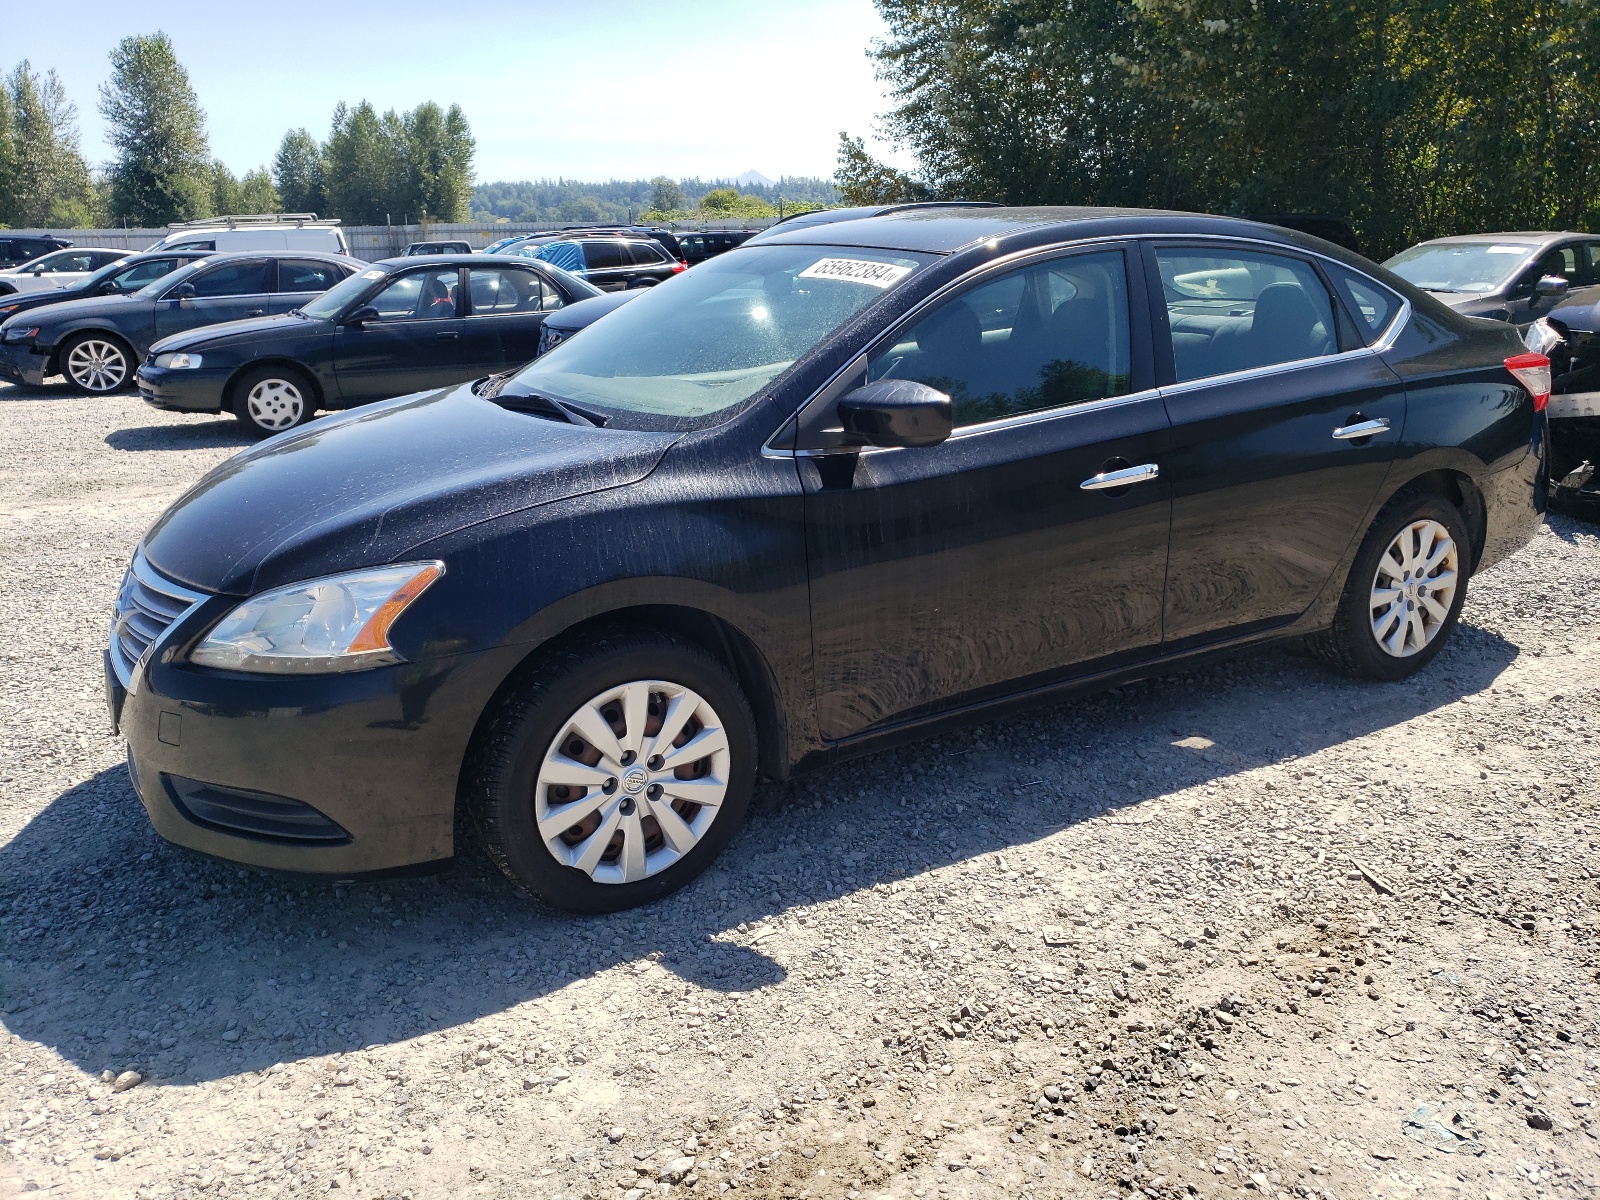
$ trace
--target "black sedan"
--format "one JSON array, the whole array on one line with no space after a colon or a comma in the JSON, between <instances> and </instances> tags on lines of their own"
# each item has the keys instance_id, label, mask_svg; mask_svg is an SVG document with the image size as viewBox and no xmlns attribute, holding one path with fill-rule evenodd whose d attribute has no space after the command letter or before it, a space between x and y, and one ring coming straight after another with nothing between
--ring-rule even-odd
<instances>
[{"instance_id":1,"label":"black sedan","mask_svg":"<svg viewBox=\"0 0 1600 1200\"><path fill-rule=\"evenodd\" d=\"M136 375L142 397L157 408L196 412L230 411L260 436L279 433L311 419L317 410L343 408L499 373L536 357L545 316L573 302L603 295L597 288L551 265L520 258L471 254L403 257L365 266L358 274L285 315L196 330L157 342Z\"/></svg>"},{"instance_id":2,"label":"black sedan","mask_svg":"<svg viewBox=\"0 0 1600 1200\"><path fill-rule=\"evenodd\" d=\"M354 258L308 251L210 254L158 279L130 295L105 295L61 302L14 316L0 323L0 377L35 385L61 373L80 389L95 394L114 392L129 382L138 363L156 340L202 326L295 309L367 265Z\"/></svg>"},{"instance_id":3,"label":"black sedan","mask_svg":"<svg viewBox=\"0 0 1600 1200\"><path fill-rule=\"evenodd\" d=\"M213 253L201 250L141 253L112 263L79 282L63 289L24 293L0 297L0 323L20 313L71 300L114 295L130 295L173 272Z\"/></svg>"},{"instance_id":4,"label":"black sedan","mask_svg":"<svg viewBox=\"0 0 1600 1200\"><path fill-rule=\"evenodd\" d=\"M165 513L136 549L116 610L105 666L113 715L127 738L133 782L157 831L175 843L247 864L337 876L438 863L454 855L457 804L476 821L492 858L519 885L561 907L604 912L651 900L693 879L730 842L758 777L775 780L895 741L1274 640L1302 638L1327 662L1367 680L1402 680L1428 665L1451 637L1472 575L1528 542L1541 520L1541 432L1550 361L1526 350L1512 327L1468 320L1360 257L1309 236L1235 220L1126 209L930 209L801 229L717 257L630 302L510 377L403 397L274 438L218 467Z\"/></svg>"}]
</instances>

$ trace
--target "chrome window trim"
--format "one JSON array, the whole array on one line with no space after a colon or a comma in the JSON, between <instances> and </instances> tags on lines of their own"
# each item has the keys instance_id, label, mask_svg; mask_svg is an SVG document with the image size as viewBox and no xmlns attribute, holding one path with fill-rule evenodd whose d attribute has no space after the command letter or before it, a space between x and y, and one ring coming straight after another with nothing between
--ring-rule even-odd
<instances>
[{"instance_id":1,"label":"chrome window trim","mask_svg":"<svg viewBox=\"0 0 1600 1200\"><path fill-rule=\"evenodd\" d=\"M1102 236L1022 250L981 265L942 286L908 310L898 321L856 353L781 421L760 448L763 458L804 458L829 456L839 451L777 449L771 442L782 434L786 426L829 389L863 357L868 357L887 339L929 307L994 272L1071 251L1106 246L1164 242L1184 244L1216 242L1263 248L1266 252L1289 253L1328 263L1361 276L1399 299L1400 305L1378 340L1352 350L1192 380L1121 396L1057 407L956 429L949 440L955 440L971 431L988 432L1087 409L1178 393L1218 382L1232 382L1281 371L1319 365L1339 359L1385 352L1393 347L1411 319L1414 309L1408 298L1368 274L1330 255L1306 248L1232 234L1132 233ZM891 447L862 447L861 454L900 449Z\"/></svg>"}]
</instances>

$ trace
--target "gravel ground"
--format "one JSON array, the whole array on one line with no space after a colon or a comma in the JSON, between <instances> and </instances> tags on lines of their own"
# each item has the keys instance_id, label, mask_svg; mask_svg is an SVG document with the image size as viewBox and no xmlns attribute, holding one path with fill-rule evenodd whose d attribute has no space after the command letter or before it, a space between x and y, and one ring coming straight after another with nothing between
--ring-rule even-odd
<instances>
[{"instance_id":1,"label":"gravel ground","mask_svg":"<svg viewBox=\"0 0 1600 1200\"><path fill-rule=\"evenodd\" d=\"M138 535L191 480L245 443L230 420L159 415L135 400L0 387L0 505L7 570L0 578L0 1010L0 1195L36 1189L63 1196L642 1197L1114 1197L1594 1196L1600 1189L1593 1102L1600 1098L1596 923L1600 540L1595 529L1556 517L1525 552L1474 582L1458 635L1429 671L1403 686L1358 685L1277 650L1060 706L760 790L748 827L707 877L653 908L603 919L554 915L521 900L474 854L439 878L343 887L272 877L200 859L157 840L130 790L104 713L98 657L116 584Z\"/></svg>"}]
</instances>

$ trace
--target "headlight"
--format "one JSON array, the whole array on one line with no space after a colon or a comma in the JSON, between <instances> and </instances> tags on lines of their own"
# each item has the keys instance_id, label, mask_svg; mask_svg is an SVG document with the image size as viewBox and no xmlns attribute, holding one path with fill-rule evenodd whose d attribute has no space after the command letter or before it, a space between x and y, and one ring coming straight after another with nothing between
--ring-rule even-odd
<instances>
[{"instance_id":1,"label":"headlight","mask_svg":"<svg viewBox=\"0 0 1600 1200\"><path fill-rule=\"evenodd\" d=\"M154 365L159 368L178 369L196 369L202 365L202 354L179 353L165 353L157 355L154 360Z\"/></svg>"},{"instance_id":2,"label":"headlight","mask_svg":"<svg viewBox=\"0 0 1600 1200\"><path fill-rule=\"evenodd\" d=\"M9 343L17 343L31 341L40 333L41 327L35 326L31 327L21 327L9 328L4 331L4 342Z\"/></svg>"},{"instance_id":3,"label":"headlight","mask_svg":"<svg viewBox=\"0 0 1600 1200\"><path fill-rule=\"evenodd\" d=\"M285 586L246 600L225 617L189 656L194 664L238 671L292 674L311 674L358 671L403 661L388 643L389 627L426 588L444 573L444 563L435 561L368 569Z\"/></svg>"}]
</instances>

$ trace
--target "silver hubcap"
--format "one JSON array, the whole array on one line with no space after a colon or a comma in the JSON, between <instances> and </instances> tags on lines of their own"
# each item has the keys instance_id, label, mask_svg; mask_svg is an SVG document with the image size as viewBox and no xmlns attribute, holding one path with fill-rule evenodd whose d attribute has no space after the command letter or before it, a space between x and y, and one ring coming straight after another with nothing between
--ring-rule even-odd
<instances>
[{"instance_id":1,"label":"silver hubcap","mask_svg":"<svg viewBox=\"0 0 1600 1200\"><path fill-rule=\"evenodd\" d=\"M701 696L680 685L662 681L634 681L601 692L570 717L545 754L535 789L535 814L541 837L558 862L584 872L598 884L632 883L663 871L688 853L709 830L726 795L730 770L728 739L717 714Z\"/></svg>"},{"instance_id":2,"label":"silver hubcap","mask_svg":"<svg viewBox=\"0 0 1600 1200\"><path fill-rule=\"evenodd\" d=\"M247 395L247 407L252 420L263 428L275 431L286 429L299 422L305 411L304 398L298 388L291 382L281 379L267 379L258 382Z\"/></svg>"},{"instance_id":3,"label":"silver hubcap","mask_svg":"<svg viewBox=\"0 0 1600 1200\"><path fill-rule=\"evenodd\" d=\"M123 383L127 376L127 361L119 346L107 341L90 339L80 342L72 348L67 357L66 370L70 378L79 386L93 392L105 392L114 390Z\"/></svg>"},{"instance_id":4,"label":"silver hubcap","mask_svg":"<svg viewBox=\"0 0 1600 1200\"><path fill-rule=\"evenodd\" d=\"M1438 522L1425 518L1403 528L1380 558L1373 582L1370 600L1371 625L1374 637L1385 652L1400 659L1420 652L1437 636L1451 610L1459 579L1459 550L1447 530Z\"/></svg>"}]
</instances>

